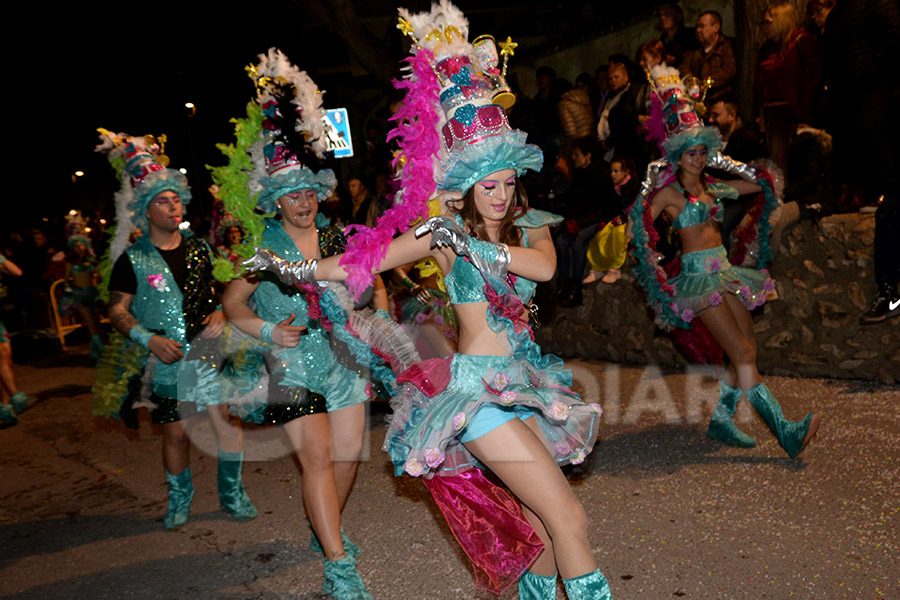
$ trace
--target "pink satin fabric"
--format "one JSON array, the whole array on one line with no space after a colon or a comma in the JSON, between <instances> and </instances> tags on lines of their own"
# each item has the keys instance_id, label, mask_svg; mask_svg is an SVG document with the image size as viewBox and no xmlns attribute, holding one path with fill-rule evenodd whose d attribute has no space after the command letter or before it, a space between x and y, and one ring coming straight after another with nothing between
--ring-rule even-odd
<instances>
[{"instance_id":1,"label":"pink satin fabric","mask_svg":"<svg viewBox=\"0 0 900 600\"><path fill-rule=\"evenodd\" d=\"M451 379L451 371L452 355L451 357L428 359L416 363L398 375L397 384L411 383L417 387L420 391L429 397L433 397L444 391Z\"/></svg>"},{"instance_id":2,"label":"pink satin fabric","mask_svg":"<svg viewBox=\"0 0 900 600\"><path fill-rule=\"evenodd\" d=\"M540 554L544 546L524 514L518 502L502 488L490 482L477 467L452 476L438 476L421 480L431 494L457 540L472 562L475 576L476 587L499 594L518 580L521 575Z\"/></svg>"}]
</instances>

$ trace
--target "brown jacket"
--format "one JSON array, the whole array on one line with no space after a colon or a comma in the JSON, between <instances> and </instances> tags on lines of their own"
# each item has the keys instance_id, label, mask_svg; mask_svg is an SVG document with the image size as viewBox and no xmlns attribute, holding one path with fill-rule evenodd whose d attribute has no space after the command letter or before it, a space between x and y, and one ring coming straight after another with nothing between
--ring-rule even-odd
<instances>
[{"instance_id":1,"label":"brown jacket","mask_svg":"<svg viewBox=\"0 0 900 600\"><path fill-rule=\"evenodd\" d=\"M561 99L557 106L558 114L565 142L570 142L576 138L592 135L594 127L590 99L586 92L577 88L573 88L563 94Z\"/></svg>"},{"instance_id":2,"label":"brown jacket","mask_svg":"<svg viewBox=\"0 0 900 600\"><path fill-rule=\"evenodd\" d=\"M737 71L736 61L732 42L720 33L718 39L708 53L702 48L685 52L683 62L679 69L683 78L693 75L704 81L708 77L713 78L713 84L708 93L707 97L712 98L726 92L732 92L732 84Z\"/></svg>"}]
</instances>

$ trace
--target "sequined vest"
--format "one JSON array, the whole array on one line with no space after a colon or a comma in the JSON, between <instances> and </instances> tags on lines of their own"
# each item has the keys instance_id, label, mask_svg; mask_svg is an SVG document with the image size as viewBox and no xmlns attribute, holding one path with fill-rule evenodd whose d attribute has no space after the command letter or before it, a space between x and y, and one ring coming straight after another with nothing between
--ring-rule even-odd
<instances>
[{"instance_id":1,"label":"sequined vest","mask_svg":"<svg viewBox=\"0 0 900 600\"><path fill-rule=\"evenodd\" d=\"M185 245L186 275L185 286L186 294L179 288L165 260L145 235L125 251L131 263L137 282L136 292L129 309L140 324L153 332L183 344L182 352L186 355L189 349L189 343L202 328L202 320L216 308L215 294L212 288L212 270L209 246L200 238L190 236L189 231L182 240ZM181 361L169 364L159 362L153 373L152 388L155 393L170 397L177 398L177 374Z\"/></svg>"}]
</instances>

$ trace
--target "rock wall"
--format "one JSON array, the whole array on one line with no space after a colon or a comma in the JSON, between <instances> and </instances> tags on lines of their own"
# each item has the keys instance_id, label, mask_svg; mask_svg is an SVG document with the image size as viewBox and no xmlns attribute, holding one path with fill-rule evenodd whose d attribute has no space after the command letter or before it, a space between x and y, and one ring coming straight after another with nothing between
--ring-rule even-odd
<instances>
[{"instance_id":1,"label":"rock wall","mask_svg":"<svg viewBox=\"0 0 900 600\"><path fill-rule=\"evenodd\" d=\"M754 326L758 348L758 367L764 374L874 380L888 384L900 383L900 317L876 325L860 326L857 317L866 311L875 289L872 260L874 233L874 215L853 213L826 217L817 224L806 221L795 224L778 239L773 237L774 262L769 269L776 280L779 299L768 302L754 313ZM677 348L670 335L654 325L651 311L646 303L646 296L626 263L622 279L611 285L596 283L584 288L584 305L573 309L558 308L549 297L550 290L543 290L538 300L544 325L536 334L544 350L561 356L683 368L688 362Z\"/></svg>"}]
</instances>

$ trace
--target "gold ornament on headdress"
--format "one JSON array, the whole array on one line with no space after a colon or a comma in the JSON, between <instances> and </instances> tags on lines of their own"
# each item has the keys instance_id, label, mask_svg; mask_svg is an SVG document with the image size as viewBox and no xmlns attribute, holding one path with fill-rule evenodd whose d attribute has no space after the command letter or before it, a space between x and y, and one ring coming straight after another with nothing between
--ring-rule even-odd
<instances>
[{"instance_id":1,"label":"gold ornament on headdress","mask_svg":"<svg viewBox=\"0 0 900 600\"><path fill-rule=\"evenodd\" d=\"M413 28L410 22L402 17L399 17L398 20L397 28L401 31L404 36L408 36L417 44L419 43L413 32Z\"/></svg>"},{"instance_id":2,"label":"gold ornament on headdress","mask_svg":"<svg viewBox=\"0 0 900 600\"><path fill-rule=\"evenodd\" d=\"M503 58L503 64L501 74L505 78L507 71L508 58L514 55L514 51L518 44L512 41L510 35L505 42L500 42L501 51L500 53Z\"/></svg>"}]
</instances>

